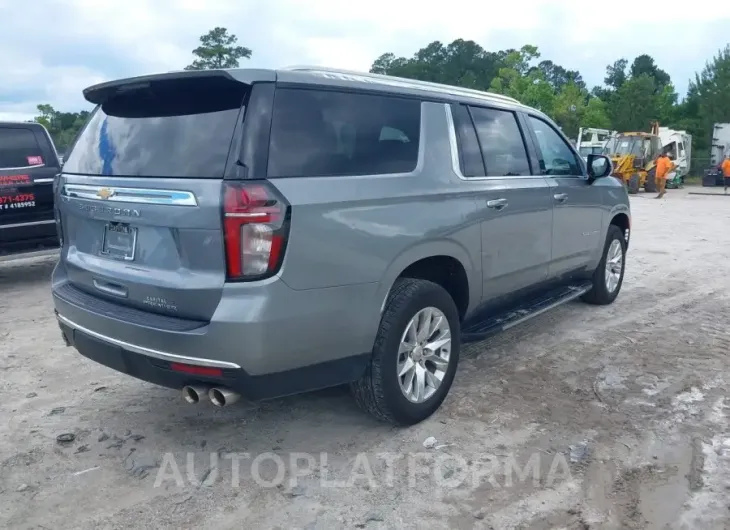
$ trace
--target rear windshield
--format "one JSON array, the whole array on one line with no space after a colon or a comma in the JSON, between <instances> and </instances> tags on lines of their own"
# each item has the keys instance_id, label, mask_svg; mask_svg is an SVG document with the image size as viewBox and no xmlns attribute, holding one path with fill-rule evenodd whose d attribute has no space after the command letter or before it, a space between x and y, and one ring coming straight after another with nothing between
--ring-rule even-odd
<instances>
[{"instance_id":1,"label":"rear windshield","mask_svg":"<svg viewBox=\"0 0 730 530\"><path fill-rule=\"evenodd\" d=\"M36 139L34 132L28 128L8 127L0 127L0 169L7 169L26 168L34 166L39 166L44 164L41 149Z\"/></svg>"},{"instance_id":2,"label":"rear windshield","mask_svg":"<svg viewBox=\"0 0 730 530\"><path fill-rule=\"evenodd\" d=\"M223 78L193 78L195 79L155 82L114 96L97 108L65 161L64 172L78 174L128 177L219 178L223 176L234 128L249 86Z\"/></svg>"},{"instance_id":3,"label":"rear windshield","mask_svg":"<svg viewBox=\"0 0 730 530\"><path fill-rule=\"evenodd\" d=\"M276 90L272 122L268 169L268 177L300 177L366 175L405 173L413 171L417 165L420 139L421 101L390 96L349 93L321 90L281 88Z\"/></svg>"}]
</instances>

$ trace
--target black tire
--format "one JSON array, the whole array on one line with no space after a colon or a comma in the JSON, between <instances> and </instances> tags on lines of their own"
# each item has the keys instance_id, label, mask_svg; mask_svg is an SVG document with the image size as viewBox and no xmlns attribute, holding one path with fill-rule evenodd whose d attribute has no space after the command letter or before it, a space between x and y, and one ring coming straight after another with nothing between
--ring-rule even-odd
<instances>
[{"instance_id":1,"label":"black tire","mask_svg":"<svg viewBox=\"0 0 730 530\"><path fill-rule=\"evenodd\" d=\"M458 364L460 347L460 322L457 308L452 298L445 289L434 283L419 279L401 278L396 281L388 297L374 344L371 361L364 375L357 381L351 384L351 391L359 407L380 420L400 425L411 425L421 422L430 416L440 407L452 384ZM449 324L452 340L451 345L450 362L440 386L432 396L422 403L414 403L408 400L401 390L397 374L398 351L402 335L411 319L421 310L427 307L435 307L445 315Z\"/></svg>"},{"instance_id":2,"label":"black tire","mask_svg":"<svg viewBox=\"0 0 730 530\"><path fill-rule=\"evenodd\" d=\"M653 193L657 191L655 175L655 171L652 169L647 175L646 183L644 187L646 192Z\"/></svg>"},{"instance_id":3,"label":"black tire","mask_svg":"<svg viewBox=\"0 0 730 530\"><path fill-rule=\"evenodd\" d=\"M610 225L608 231L602 257L592 277L592 289L582 296L582 300L587 303L595 305L608 305L614 302L621 289L624 277L626 262L626 254L627 246L623 231L617 225ZM621 270L619 280L617 285L613 292L609 292L605 280L605 272L607 256L611 244L614 240L618 240L621 246L622 260Z\"/></svg>"},{"instance_id":4,"label":"black tire","mask_svg":"<svg viewBox=\"0 0 730 530\"><path fill-rule=\"evenodd\" d=\"M630 178L627 184L628 189L628 193L633 194L639 193L640 189L640 177L638 173L634 173Z\"/></svg>"}]
</instances>

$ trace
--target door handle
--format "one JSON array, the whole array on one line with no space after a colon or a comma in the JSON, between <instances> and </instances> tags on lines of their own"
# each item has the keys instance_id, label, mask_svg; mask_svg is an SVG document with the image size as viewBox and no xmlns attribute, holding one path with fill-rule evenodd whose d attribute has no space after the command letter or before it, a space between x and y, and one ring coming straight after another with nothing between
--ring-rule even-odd
<instances>
[{"instance_id":1,"label":"door handle","mask_svg":"<svg viewBox=\"0 0 730 530\"><path fill-rule=\"evenodd\" d=\"M558 202L562 203L567 201L568 197L568 195L564 193L560 193L558 194L554 194L554 199Z\"/></svg>"},{"instance_id":2,"label":"door handle","mask_svg":"<svg viewBox=\"0 0 730 530\"><path fill-rule=\"evenodd\" d=\"M498 210L504 209L508 204L508 203L507 199L503 198L499 198L501 199L496 199L487 201L487 207L492 208Z\"/></svg>"}]
</instances>

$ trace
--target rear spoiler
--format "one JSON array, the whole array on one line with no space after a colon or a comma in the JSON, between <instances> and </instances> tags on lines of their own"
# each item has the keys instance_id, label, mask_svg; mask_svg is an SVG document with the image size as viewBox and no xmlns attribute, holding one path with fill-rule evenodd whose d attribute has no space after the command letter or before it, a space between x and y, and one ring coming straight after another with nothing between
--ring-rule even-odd
<instances>
[{"instance_id":1,"label":"rear spoiler","mask_svg":"<svg viewBox=\"0 0 730 530\"><path fill-rule=\"evenodd\" d=\"M142 88L151 83L190 79L217 78L227 79L231 81L249 84L258 81L262 82L266 81L271 82L276 82L276 74L274 70L256 69L246 69L224 70L187 70L127 78L102 83L91 86L83 90L84 99L95 105L102 104L111 97L127 90Z\"/></svg>"}]
</instances>

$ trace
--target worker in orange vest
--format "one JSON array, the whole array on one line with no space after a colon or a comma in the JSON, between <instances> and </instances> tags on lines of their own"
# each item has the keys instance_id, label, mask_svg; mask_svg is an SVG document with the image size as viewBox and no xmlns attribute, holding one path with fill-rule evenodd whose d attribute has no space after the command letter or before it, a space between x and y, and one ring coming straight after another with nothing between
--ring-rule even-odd
<instances>
[{"instance_id":1,"label":"worker in orange vest","mask_svg":"<svg viewBox=\"0 0 730 530\"><path fill-rule=\"evenodd\" d=\"M721 169L723 173L724 185L724 192L727 193L728 188L730 184L730 153L728 153L725 158L721 165Z\"/></svg>"},{"instance_id":2,"label":"worker in orange vest","mask_svg":"<svg viewBox=\"0 0 730 530\"><path fill-rule=\"evenodd\" d=\"M666 179L668 174L674 167L673 163L666 152L662 152L656 161L655 168L655 181L657 189L659 193L656 198L659 199L665 195Z\"/></svg>"}]
</instances>

